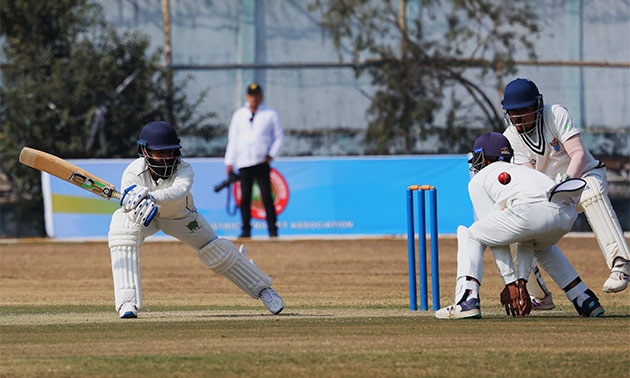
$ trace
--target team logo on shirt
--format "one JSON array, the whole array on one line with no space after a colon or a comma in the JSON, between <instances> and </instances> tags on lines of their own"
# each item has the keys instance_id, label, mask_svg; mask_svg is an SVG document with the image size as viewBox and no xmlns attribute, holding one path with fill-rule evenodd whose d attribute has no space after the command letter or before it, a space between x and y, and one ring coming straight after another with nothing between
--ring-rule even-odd
<instances>
[{"instance_id":1,"label":"team logo on shirt","mask_svg":"<svg viewBox=\"0 0 630 378\"><path fill-rule=\"evenodd\" d=\"M549 143L552 148L557 152L558 152L562 149L561 148L559 141L558 142L557 138L555 138Z\"/></svg>"},{"instance_id":2,"label":"team logo on shirt","mask_svg":"<svg viewBox=\"0 0 630 378\"><path fill-rule=\"evenodd\" d=\"M277 215L284 211L288 203L289 197L289 190L287 182L281 174L276 169L272 168L270 170L270 176L272 195L274 201L274 205ZM251 212L251 216L256 219L262 220L266 220L266 213L258 184L255 181L252 190ZM240 207L241 199L241 192L240 181L237 181L234 185L233 191L237 206Z\"/></svg>"},{"instance_id":3,"label":"team logo on shirt","mask_svg":"<svg viewBox=\"0 0 630 378\"><path fill-rule=\"evenodd\" d=\"M200 227L196 219L193 221L192 221L185 226L189 229L189 230L191 233L195 231L196 230L200 229Z\"/></svg>"}]
</instances>

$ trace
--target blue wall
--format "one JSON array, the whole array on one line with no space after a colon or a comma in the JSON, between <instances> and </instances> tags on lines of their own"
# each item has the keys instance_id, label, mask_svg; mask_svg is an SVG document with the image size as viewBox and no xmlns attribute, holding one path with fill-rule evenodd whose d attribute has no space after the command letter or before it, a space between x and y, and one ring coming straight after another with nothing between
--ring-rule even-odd
<instances>
[{"instance_id":1,"label":"blue wall","mask_svg":"<svg viewBox=\"0 0 630 378\"><path fill-rule=\"evenodd\" d=\"M272 167L282 175L288 186L288 200L284 209L278 216L279 234L284 236L359 235L402 235L406 233L405 193L408 185L432 185L437 188L438 202L438 228L440 233L455 234L458 224L470 225L473 220L472 206L468 198L467 185L469 179L467 157L463 155L428 155L424 156L410 156L358 158L283 158L273 163ZM47 229L49 236L60 238L106 238L111 214L118 206L112 200L103 211L99 197L52 176L43 180L46 199ZM211 224L220 236L233 237L240 233L240 214L230 215L226 212L227 189L215 194L213 187L225 178L225 168L221 159L185 159L191 163L195 172L195 182L192 190L197 208ZM99 177L119 187L122 172L130 160L73 160L76 164ZM60 198L71 204L87 200L101 209L91 214L89 203L76 211L60 205ZM267 235L265 220L253 220L253 236ZM232 196L231 209L235 202Z\"/></svg>"}]
</instances>

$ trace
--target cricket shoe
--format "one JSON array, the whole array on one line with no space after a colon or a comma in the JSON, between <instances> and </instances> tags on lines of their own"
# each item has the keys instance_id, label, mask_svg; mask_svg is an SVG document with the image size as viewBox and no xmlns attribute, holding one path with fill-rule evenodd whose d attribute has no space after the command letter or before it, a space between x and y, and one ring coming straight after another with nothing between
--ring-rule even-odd
<instances>
[{"instance_id":1,"label":"cricket shoe","mask_svg":"<svg viewBox=\"0 0 630 378\"><path fill-rule=\"evenodd\" d=\"M605 282L603 286L602 290L607 293L613 293L622 291L627 288L630 280L630 262L623 260L615 264L612 269L609 278ZM619 261L620 257L616 260Z\"/></svg>"},{"instance_id":2,"label":"cricket shoe","mask_svg":"<svg viewBox=\"0 0 630 378\"><path fill-rule=\"evenodd\" d=\"M125 302L121 307L119 311L120 317L122 319L137 318L137 307L133 304L129 302Z\"/></svg>"},{"instance_id":3,"label":"cricket shoe","mask_svg":"<svg viewBox=\"0 0 630 378\"><path fill-rule=\"evenodd\" d=\"M552 295L551 293L547 293L545 297L543 298L542 299L534 296L530 296L530 297L532 304L532 310L536 311L551 310L555 308L555 303L554 305Z\"/></svg>"},{"instance_id":4,"label":"cricket shoe","mask_svg":"<svg viewBox=\"0 0 630 378\"><path fill-rule=\"evenodd\" d=\"M284 303L282 299L279 295L274 289L270 288L265 288L260 292L259 296L263 303L269 310L272 314L277 315L282 311L284 307Z\"/></svg>"},{"instance_id":5,"label":"cricket shoe","mask_svg":"<svg viewBox=\"0 0 630 378\"><path fill-rule=\"evenodd\" d=\"M480 318L482 317L480 309L480 302L478 298L471 298L469 299L438 310L435 314L436 318L441 319L455 319L476 318Z\"/></svg>"},{"instance_id":6,"label":"cricket shoe","mask_svg":"<svg viewBox=\"0 0 630 378\"><path fill-rule=\"evenodd\" d=\"M581 306L578 306L577 299L573 299L573 304L577 311L580 316L585 317L598 317L602 315L605 311L598 301L598 299L593 292L588 288L584 293L589 297L583 302Z\"/></svg>"}]
</instances>

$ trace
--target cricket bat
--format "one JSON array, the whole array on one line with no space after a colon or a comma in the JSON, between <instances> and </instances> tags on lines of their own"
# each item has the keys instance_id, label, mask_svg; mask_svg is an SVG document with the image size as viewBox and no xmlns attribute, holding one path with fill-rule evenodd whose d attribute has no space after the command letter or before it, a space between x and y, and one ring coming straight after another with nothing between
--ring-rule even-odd
<instances>
[{"instance_id":1,"label":"cricket bat","mask_svg":"<svg viewBox=\"0 0 630 378\"><path fill-rule=\"evenodd\" d=\"M50 174L70 183L80 187L108 200L111 198L120 199L122 194L116 190L115 186L99 178L92 174L69 162L51 154L28 147L24 147L21 152L18 160L23 164Z\"/></svg>"}]
</instances>

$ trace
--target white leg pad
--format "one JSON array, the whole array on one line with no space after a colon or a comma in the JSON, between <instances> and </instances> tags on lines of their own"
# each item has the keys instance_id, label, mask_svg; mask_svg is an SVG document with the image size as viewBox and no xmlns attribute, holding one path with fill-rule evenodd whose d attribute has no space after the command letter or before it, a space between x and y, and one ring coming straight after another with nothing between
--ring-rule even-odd
<instances>
[{"instance_id":1,"label":"white leg pad","mask_svg":"<svg viewBox=\"0 0 630 378\"><path fill-rule=\"evenodd\" d=\"M217 238L197 251L197 255L201 262L207 267L217 273L222 275L231 281L242 290L253 298L257 299L261 291L266 288L271 287L272 279L259 269L256 265L241 254L234 244L227 239Z\"/></svg>"},{"instance_id":2,"label":"white leg pad","mask_svg":"<svg viewBox=\"0 0 630 378\"><path fill-rule=\"evenodd\" d=\"M587 187L583 192L581 197L580 204L596 237L597 241L609 267L612 268L615 258L619 257L630 261L630 250L615 212L609 200L607 193L601 180L598 176L588 176L583 178L587 183Z\"/></svg>"},{"instance_id":3,"label":"white leg pad","mask_svg":"<svg viewBox=\"0 0 630 378\"><path fill-rule=\"evenodd\" d=\"M143 307L142 298L142 292L140 270L140 258L139 253L140 235L135 229L110 229L109 236L109 245L110 249L114 284L116 311L119 311L121 306L127 302L134 303L139 310Z\"/></svg>"}]
</instances>

